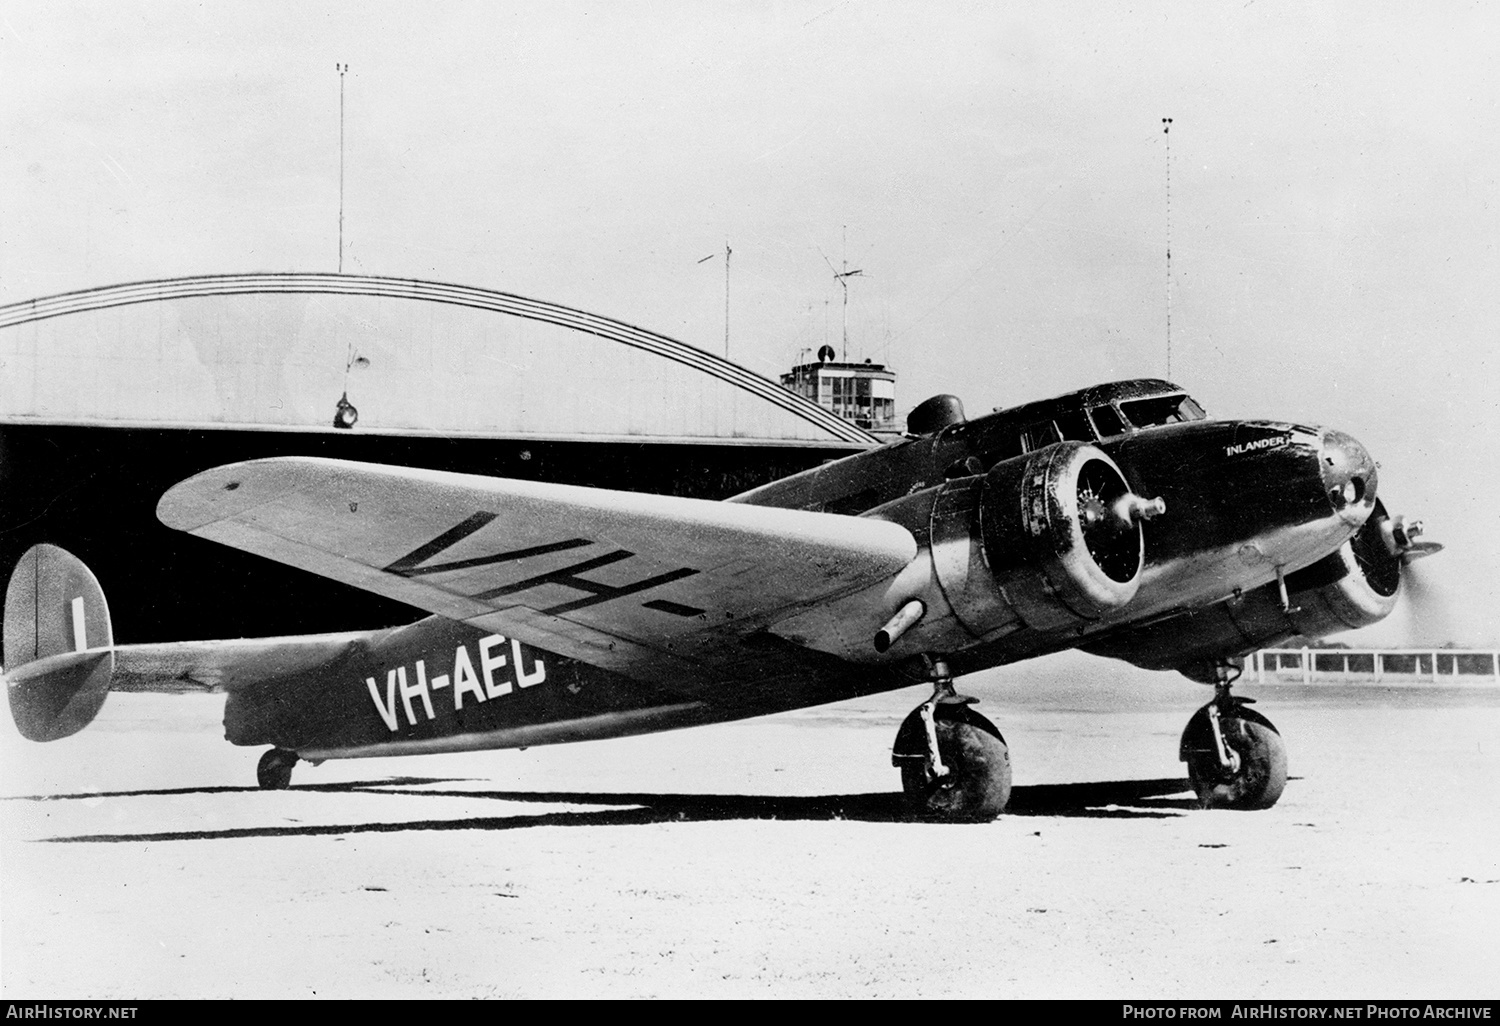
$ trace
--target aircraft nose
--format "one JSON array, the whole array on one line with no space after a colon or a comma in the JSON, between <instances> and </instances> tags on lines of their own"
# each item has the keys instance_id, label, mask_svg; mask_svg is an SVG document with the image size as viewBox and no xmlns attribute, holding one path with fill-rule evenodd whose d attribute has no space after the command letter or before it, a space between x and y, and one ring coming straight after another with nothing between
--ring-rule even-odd
<instances>
[{"instance_id":1,"label":"aircraft nose","mask_svg":"<svg viewBox=\"0 0 1500 1026\"><path fill-rule=\"evenodd\" d=\"M1349 435L1336 430L1329 429L1322 432L1320 448L1320 466L1326 494L1335 511L1352 523L1362 523L1373 508L1376 496L1378 477L1375 462L1361 443Z\"/></svg>"}]
</instances>

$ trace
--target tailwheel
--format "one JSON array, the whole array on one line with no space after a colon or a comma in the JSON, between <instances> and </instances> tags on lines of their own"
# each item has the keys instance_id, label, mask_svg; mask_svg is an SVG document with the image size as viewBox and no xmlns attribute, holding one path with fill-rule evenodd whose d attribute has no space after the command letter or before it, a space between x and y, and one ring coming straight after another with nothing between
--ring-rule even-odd
<instances>
[{"instance_id":1,"label":"tailwheel","mask_svg":"<svg viewBox=\"0 0 1500 1026\"><path fill-rule=\"evenodd\" d=\"M1247 706L1252 700L1228 695L1228 684L1220 684L1216 698L1198 711L1188 723L1181 741L1180 758L1187 763L1189 778L1203 808L1256 810L1271 808L1280 797L1287 781L1287 749L1278 731L1268 719Z\"/></svg>"},{"instance_id":2,"label":"tailwheel","mask_svg":"<svg viewBox=\"0 0 1500 1026\"><path fill-rule=\"evenodd\" d=\"M1011 789L1011 771L1008 749L999 731L990 721L970 708L975 699L955 694L945 673L931 698L909 714L900 727L893 748L893 764L901 770L903 791L912 814L922 819L956 822L987 822L999 816L1008 802Z\"/></svg>"},{"instance_id":3,"label":"tailwheel","mask_svg":"<svg viewBox=\"0 0 1500 1026\"><path fill-rule=\"evenodd\" d=\"M257 778L260 789L284 789L289 786L294 766L299 760L297 753L282 748L273 748L265 753L259 761L257 769Z\"/></svg>"}]
</instances>

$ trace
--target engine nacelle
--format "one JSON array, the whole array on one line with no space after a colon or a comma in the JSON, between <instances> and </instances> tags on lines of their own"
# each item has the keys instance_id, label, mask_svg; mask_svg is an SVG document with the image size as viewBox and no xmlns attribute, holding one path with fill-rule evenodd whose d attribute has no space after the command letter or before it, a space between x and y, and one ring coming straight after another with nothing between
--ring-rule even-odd
<instances>
[{"instance_id":1,"label":"engine nacelle","mask_svg":"<svg viewBox=\"0 0 1500 1026\"><path fill-rule=\"evenodd\" d=\"M1216 678L1216 666L1223 660L1241 657L1262 648L1273 647L1295 637L1316 638L1373 624L1392 612L1398 596L1401 577L1401 558L1386 540L1390 518L1378 499L1370 516L1354 536L1331 554L1286 577L1287 602L1283 604L1279 586L1274 581L1234 598L1085 646L1096 654L1119 658L1149 669L1176 668L1191 679L1212 683Z\"/></svg>"},{"instance_id":2,"label":"engine nacelle","mask_svg":"<svg viewBox=\"0 0 1500 1026\"><path fill-rule=\"evenodd\" d=\"M904 525L919 540L919 555L894 579L830 604L821 604L778 622L770 630L801 645L855 660L902 659L925 653L950 654L1024 630L1073 631L1127 605L1136 594L1145 553L1141 521L1165 511L1164 502L1133 495L1116 463L1098 447L1077 442L1062 442L995 465L987 474L962 477L899 498L866 514ZM868 633L851 634L846 627L852 622L868 623Z\"/></svg>"},{"instance_id":3,"label":"engine nacelle","mask_svg":"<svg viewBox=\"0 0 1500 1026\"><path fill-rule=\"evenodd\" d=\"M1394 608L1401 584L1401 558L1388 547L1384 534L1390 518L1378 499L1374 509L1359 531L1338 550L1288 581L1292 610L1288 617L1299 635L1312 638L1371 625L1385 618Z\"/></svg>"},{"instance_id":4,"label":"engine nacelle","mask_svg":"<svg viewBox=\"0 0 1500 1026\"><path fill-rule=\"evenodd\" d=\"M933 505L930 524L931 549L935 575L954 617L976 638L991 638L1025 627L1045 631L1092 622L1129 602L1135 595L1145 550L1140 519L1160 511L1161 506L1134 497L1115 462L1099 448L1082 443L1064 442L998 464L984 476L957 481L945 487Z\"/></svg>"}]
</instances>

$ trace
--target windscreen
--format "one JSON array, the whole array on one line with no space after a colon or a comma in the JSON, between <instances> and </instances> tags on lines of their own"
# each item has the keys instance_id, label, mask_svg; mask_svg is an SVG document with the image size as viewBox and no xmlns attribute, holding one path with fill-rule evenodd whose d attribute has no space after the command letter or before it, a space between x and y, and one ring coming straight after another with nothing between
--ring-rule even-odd
<instances>
[{"instance_id":1,"label":"windscreen","mask_svg":"<svg viewBox=\"0 0 1500 1026\"><path fill-rule=\"evenodd\" d=\"M1112 406L1101 406L1095 408L1091 411L1094 424L1101 439L1126 433L1127 429L1119 413Z\"/></svg>"},{"instance_id":2,"label":"windscreen","mask_svg":"<svg viewBox=\"0 0 1500 1026\"><path fill-rule=\"evenodd\" d=\"M1120 410L1135 428L1143 428L1205 419L1205 412L1194 400L1183 394L1178 394L1130 401L1120 403Z\"/></svg>"}]
</instances>

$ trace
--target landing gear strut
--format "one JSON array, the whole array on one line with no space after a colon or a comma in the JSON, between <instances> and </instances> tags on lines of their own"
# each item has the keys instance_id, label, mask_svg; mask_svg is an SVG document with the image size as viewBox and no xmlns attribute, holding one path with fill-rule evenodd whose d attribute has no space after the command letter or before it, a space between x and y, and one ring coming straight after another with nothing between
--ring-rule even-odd
<instances>
[{"instance_id":1,"label":"landing gear strut","mask_svg":"<svg viewBox=\"0 0 1500 1026\"><path fill-rule=\"evenodd\" d=\"M1248 706L1254 700L1231 695L1230 686L1239 675L1238 667L1225 663L1219 667L1214 699L1197 711L1187 724L1180 743L1180 759L1187 763L1189 778L1203 808L1250 810L1271 808L1280 797L1287 781L1287 755L1285 745L1272 722Z\"/></svg>"},{"instance_id":2,"label":"landing gear strut","mask_svg":"<svg viewBox=\"0 0 1500 1026\"><path fill-rule=\"evenodd\" d=\"M903 790L912 813L923 819L972 822L992 820L1003 811L1011 791L1011 771L1007 747L999 731L990 721L970 708L977 699L956 694L945 662L938 660L931 662L934 690L932 696L909 714L898 731L893 748L892 762L901 772Z\"/></svg>"},{"instance_id":3,"label":"landing gear strut","mask_svg":"<svg viewBox=\"0 0 1500 1026\"><path fill-rule=\"evenodd\" d=\"M282 748L272 748L261 757L257 769L257 780L261 789L284 789L289 786L293 768L299 760L297 753Z\"/></svg>"}]
</instances>

